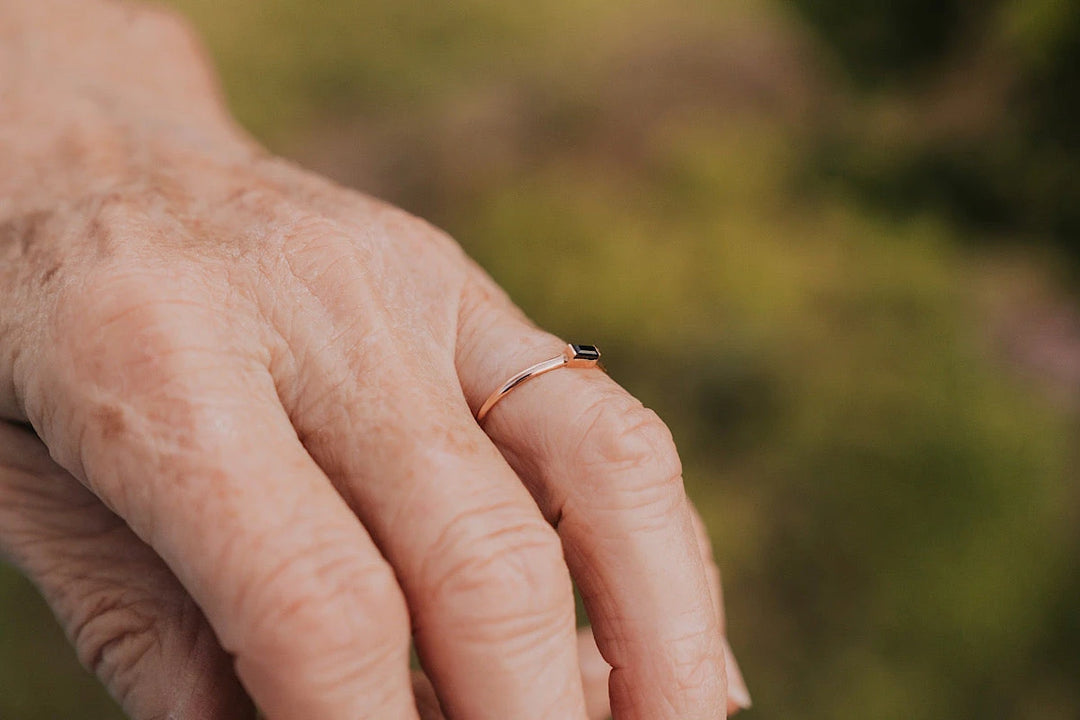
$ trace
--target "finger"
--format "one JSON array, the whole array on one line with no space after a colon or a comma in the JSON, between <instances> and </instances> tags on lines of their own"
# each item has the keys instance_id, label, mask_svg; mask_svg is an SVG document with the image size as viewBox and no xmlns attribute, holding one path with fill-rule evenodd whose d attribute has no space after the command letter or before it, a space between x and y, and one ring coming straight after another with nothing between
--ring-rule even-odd
<instances>
[{"instance_id":1,"label":"finger","mask_svg":"<svg viewBox=\"0 0 1080 720\"><path fill-rule=\"evenodd\" d=\"M586 700L588 720L608 720L611 716L610 703L608 691L608 679L611 668L603 658L598 649L591 628L586 627L578 629L578 643L579 663ZM434 689L427 677L421 671L413 672L413 685L421 720L444 720ZM729 694L728 714L734 714L750 705L741 706L731 699Z\"/></svg>"},{"instance_id":2,"label":"finger","mask_svg":"<svg viewBox=\"0 0 1080 720\"><path fill-rule=\"evenodd\" d=\"M420 715L420 720L445 720L434 688L427 676L422 671L414 671L412 675L413 683L413 690Z\"/></svg>"},{"instance_id":3,"label":"finger","mask_svg":"<svg viewBox=\"0 0 1080 720\"><path fill-rule=\"evenodd\" d=\"M360 417L359 404L351 420L329 425L323 409L308 407L294 416L299 429L323 428L317 438L309 438L308 447L350 497L357 512L396 569L408 600L418 652L449 714L458 718L577 718L585 715L573 644L574 617L571 584L558 541L510 469L472 426L466 411L439 407L422 397L394 397L413 417L387 412ZM336 399L348 407L357 395L339 386ZM323 395L315 381L310 388Z\"/></svg>"},{"instance_id":4,"label":"finger","mask_svg":"<svg viewBox=\"0 0 1080 720\"><path fill-rule=\"evenodd\" d=\"M476 425L456 388L457 382L449 356L441 361L413 340L375 326L355 333L366 340L361 348L350 342L308 353L320 337L342 334L313 326L311 338L295 333L296 355L309 361L293 370L299 392L285 403L308 449L337 484L397 572L408 601L418 653L448 716L467 718L585 718L585 712L575 648L572 586L557 538L518 479ZM327 319L330 324L344 328L369 301L346 292L341 316ZM346 260L335 266L355 278L363 274ZM351 287L345 276L332 286ZM390 358L380 349L393 347Z\"/></svg>"},{"instance_id":5,"label":"finger","mask_svg":"<svg viewBox=\"0 0 1080 720\"><path fill-rule=\"evenodd\" d=\"M493 408L484 427L532 492L544 513L560 532L571 571L580 588L602 654L611 666L610 691L613 713L618 720L721 717L726 707L723 645L683 486L679 459L665 425L599 370L575 369L551 372L518 387ZM526 324L519 315L499 307L495 291L477 291L466 302L459 339L458 369L469 404L475 410L503 380L534 363L560 355L566 344Z\"/></svg>"},{"instance_id":6,"label":"finger","mask_svg":"<svg viewBox=\"0 0 1080 720\"><path fill-rule=\"evenodd\" d=\"M735 658L726 635L726 618L723 597L721 574L713 553L712 544L703 520L695 507L691 504L691 515L700 555L704 563L709 581L710 592L723 636L723 645L725 656L725 667L727 682L728 714L732 714L740 710L749 709L753 703L740 668Z\"/></svg>"},{"instance_id":7,"label":"finger","mask_svg":"<svg viewBox=\"0 0 1080 720\"><path fill-rule=\"evenodd\" d=\"M696 508L690 505L692 525L699 553L702 558L709 584L710 594L722 634L726 632L726 615L723 600L721 574L715 560L711 541L704 522Z\"/></svg>"},{"instance_id":8,"label":"finger","mask_svg":"<svg viewBox=\"0 0 1080 720\"><path fill-rule=\"evenodd\" d=\"M179 720L241 720L254 717L254 708L236 678L228 655L222 650L201 612L159 558L75 479L51 461L44 446L31 432L0 422L0 553L12 559L36 584L59 619L85 667L96 674L132 720L150 720L167 717Z\"/></svg>"},{"instance_id":9,"label":"finger","mask_svg":"<svg viewBox=\"0 0 1080 720\"><path fill-rule=\"evenodd\" d=\"M610 716L610 702L608 694L608 676L611 669L598 650L591 628L583 628L578 631L579 649L579 662L582 671L583 683L589 715L592 720L604 720ZM720 571L714 560L711 542L699 513L691 506L693 524L700 554L705 564L712 598L722 631L724 627L724 613ZM725 665L728 684L728 703L727 710L729 715L751 707L752 703L741 672L725 637L724 641Z\"/></svg>"},{"instance_id":10,"label":"finger","mask_svg":"<svg viewBox=\"0 0 1080 720\"><path fill-rule=\"evenodd\" d=\"M610 667L603 659L597 647L590 628L586 627L578 629L577 638L579 661L586 698L588 720L608 720L611 714L607 688ZM434 688L429 680L423 672L415 671L413 675L413 685L421 720L445 720L441 709Z\"/></svg>"},{"instance_id":11,"label":"finger","mask_svg":"<svg viewBox=\"0 0 1080 720\"><path fill-rule=\"evenodd\" d=\"M590 627L578 629L578 651L589 720L607 720L611 715L611 710L608 686L611 667L604 659L600 653Z\"/></svg>"},{"instance_id":12,"label":"finger","mask_svg":"<svg viewBox=\"0 0 1080 720\"><path fill-rule=\"evenodd\" d=\"M153 292L147 292L145 274L85 303L80 319L96 329L77 344L69 340L70 367L59 367L60 385L53 396L65 397L65 412L31 407L31 416L59 461L109 504L167 563L206 614L224 647L235 656L238 675L259 707L275 720L341 717L417 718L408 671L408 622L404 602L392 572L359 523L302 446L282 409L263 358L248 351L237 328L222 325L217 307L197 307L183 295L175 305L163 305L162 295L173 291L170 277L156 278ZM75 358L95 358L95 363L75 362Z\"/></svg>"}]
</instances>

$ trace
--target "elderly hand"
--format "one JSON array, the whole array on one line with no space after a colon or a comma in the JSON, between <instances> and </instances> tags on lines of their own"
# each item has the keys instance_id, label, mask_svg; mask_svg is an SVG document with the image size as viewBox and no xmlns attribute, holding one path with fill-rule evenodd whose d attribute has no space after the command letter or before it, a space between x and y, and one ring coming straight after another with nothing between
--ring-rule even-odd
<instances>
[{"instance_id":1,"label":"elderly hand","mask_svg":"<svg viewBox=\"0 0 1080 720\"><path fill-rule=\"evenodd\" d=\"M481 429L472 414L495 387L514 372L559 353L565 343L535 328L449 238L419 220L265 155L231 125L197 45L181 23L160 11L86 0L0 1L0 410L0 418L31 424L59 468L29 433L10 426L0 434L0 547L41 586L79 651L135 718L239 718L251 713L245 693L272 719L419 717L409 667L410 637L447 717L539 719L588 717L579 654L570 576L578 583L610 674L611 713L619 720L713 719L749 699L725 655L715 571L683 489L678 458L665 425L599 370L560 370L521 387L496 406ZM588 677L604 676L586 646Z\"/></svg>"}]
</instances>

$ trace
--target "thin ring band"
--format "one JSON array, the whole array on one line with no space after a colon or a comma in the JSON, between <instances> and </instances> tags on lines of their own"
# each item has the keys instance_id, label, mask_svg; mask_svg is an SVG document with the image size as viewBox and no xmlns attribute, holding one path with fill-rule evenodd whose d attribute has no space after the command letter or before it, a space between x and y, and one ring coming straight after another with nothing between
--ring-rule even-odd
<instances>
[{"instance_id":1,"label":"thin ring band","mask_svg":"<svg viewBox=\"0 0 1080 720\"><path fill-rule=\"evenodd\" d=\"M491 410L499 401L513 390L531 379L543 374L563 367L576 368L584 368L599 367L600 351L594 346L588 345L568 344L561 355L536 364L514 375L504 383L488 397L477 412L476 417L477 422L482 422Z\"/></svg>"}]
</instances>

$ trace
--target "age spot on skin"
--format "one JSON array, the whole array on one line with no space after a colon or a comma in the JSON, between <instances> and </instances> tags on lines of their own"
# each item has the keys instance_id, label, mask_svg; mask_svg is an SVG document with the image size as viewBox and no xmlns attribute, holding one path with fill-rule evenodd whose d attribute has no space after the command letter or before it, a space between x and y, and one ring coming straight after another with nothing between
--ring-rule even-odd
<instances>
[{"instance_id":1,"label":"age spot on skin","mask_svg":"<svg viewBox=\"0 0 1080 720\"><path fill-rule=\"evenodd\" d=\"M114 406L103 406L95 411L94 418L100 432L102 440L107 441L115 440L122 436L127 430L127 424L125 420L121 409Z\"/></svg>"},{"instance_id":2,"label":"age spot on skin","mask_svg":"<svg viewBox=\"0 0 1080 720\"><path fill-rule=\"evenodd\" d=\"M63 262L59 261L50 266L42 275L41 282L43 286L50 283L63 266Z\"/></svg>"},{"instance_id":3,"label":"age spot on skin","mask_svg":"<svg viewBox=\"0 0 1080 720\"><path fill-rule=\"evenodd\" d=\"M0 249L3 249L17 257L27 255L43 231L44 226L49 218L49 213L42 211L37 211L0 221Z\"/></svg>"}]
</instances>

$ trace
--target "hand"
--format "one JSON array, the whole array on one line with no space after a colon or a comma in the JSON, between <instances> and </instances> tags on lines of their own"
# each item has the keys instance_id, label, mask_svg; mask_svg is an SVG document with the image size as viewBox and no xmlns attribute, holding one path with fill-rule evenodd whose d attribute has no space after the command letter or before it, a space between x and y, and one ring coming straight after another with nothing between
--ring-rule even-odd
<instances>
[{"instance_id":1,"label":"hand","mask_svg":"<svg viewBox=\"0 0 1080 720\"><path fill-rule=\"evenodd\" d=\"M416 219L266 156L230 125L192 36L169 15L124 6L57 1L0 5L24 30L0 44L4 98L0 127L0 192L0 416L31 424L57 462L93 494L88 496L31 450L7 484L16 517L0 517L0 544L38 582L68 628L85 662L96 669L134 717L241 718L246 700L226 669L230 655L245 692L273 719L418 717L407 659L411 636L447 716L470 718L586 718L569 576L580 586L610 676L611 709L617 719L721 718L727 703L721 624L668 430L600 371L558 371L518 389L493 410L482 431L471 414L495 386L515 371L560 352L563 342L535 328L448 237Z\"/></svg>"},{"instance_id":2,"label":"hand","mask_svg":"<svg viewBox=\"0 0 1080 720\"><path fill-rule=\"evenodd\" d=\"M253 714L253 707L231 671L229 661L194 602L157 555L76 480L49 459L47 450L31 431L0 422L0 547L34 578L78 648L81 661L97 673L134 718L176 718L241 720ZM600 655L590 629L578 630L577 645L588 718L598 720L609 718L608 677L611 668ZM443 717L433 686L423 673L413 671L412 682L421 720L439 720ZM694 514L699 546L709 572L713 599L721 598L719 576L704 527ZM728 657L729 681L746 703L745 687L732 658ZM737 702L729 698L729 713L738 710Z\"/></svg>"}]
</instances>

